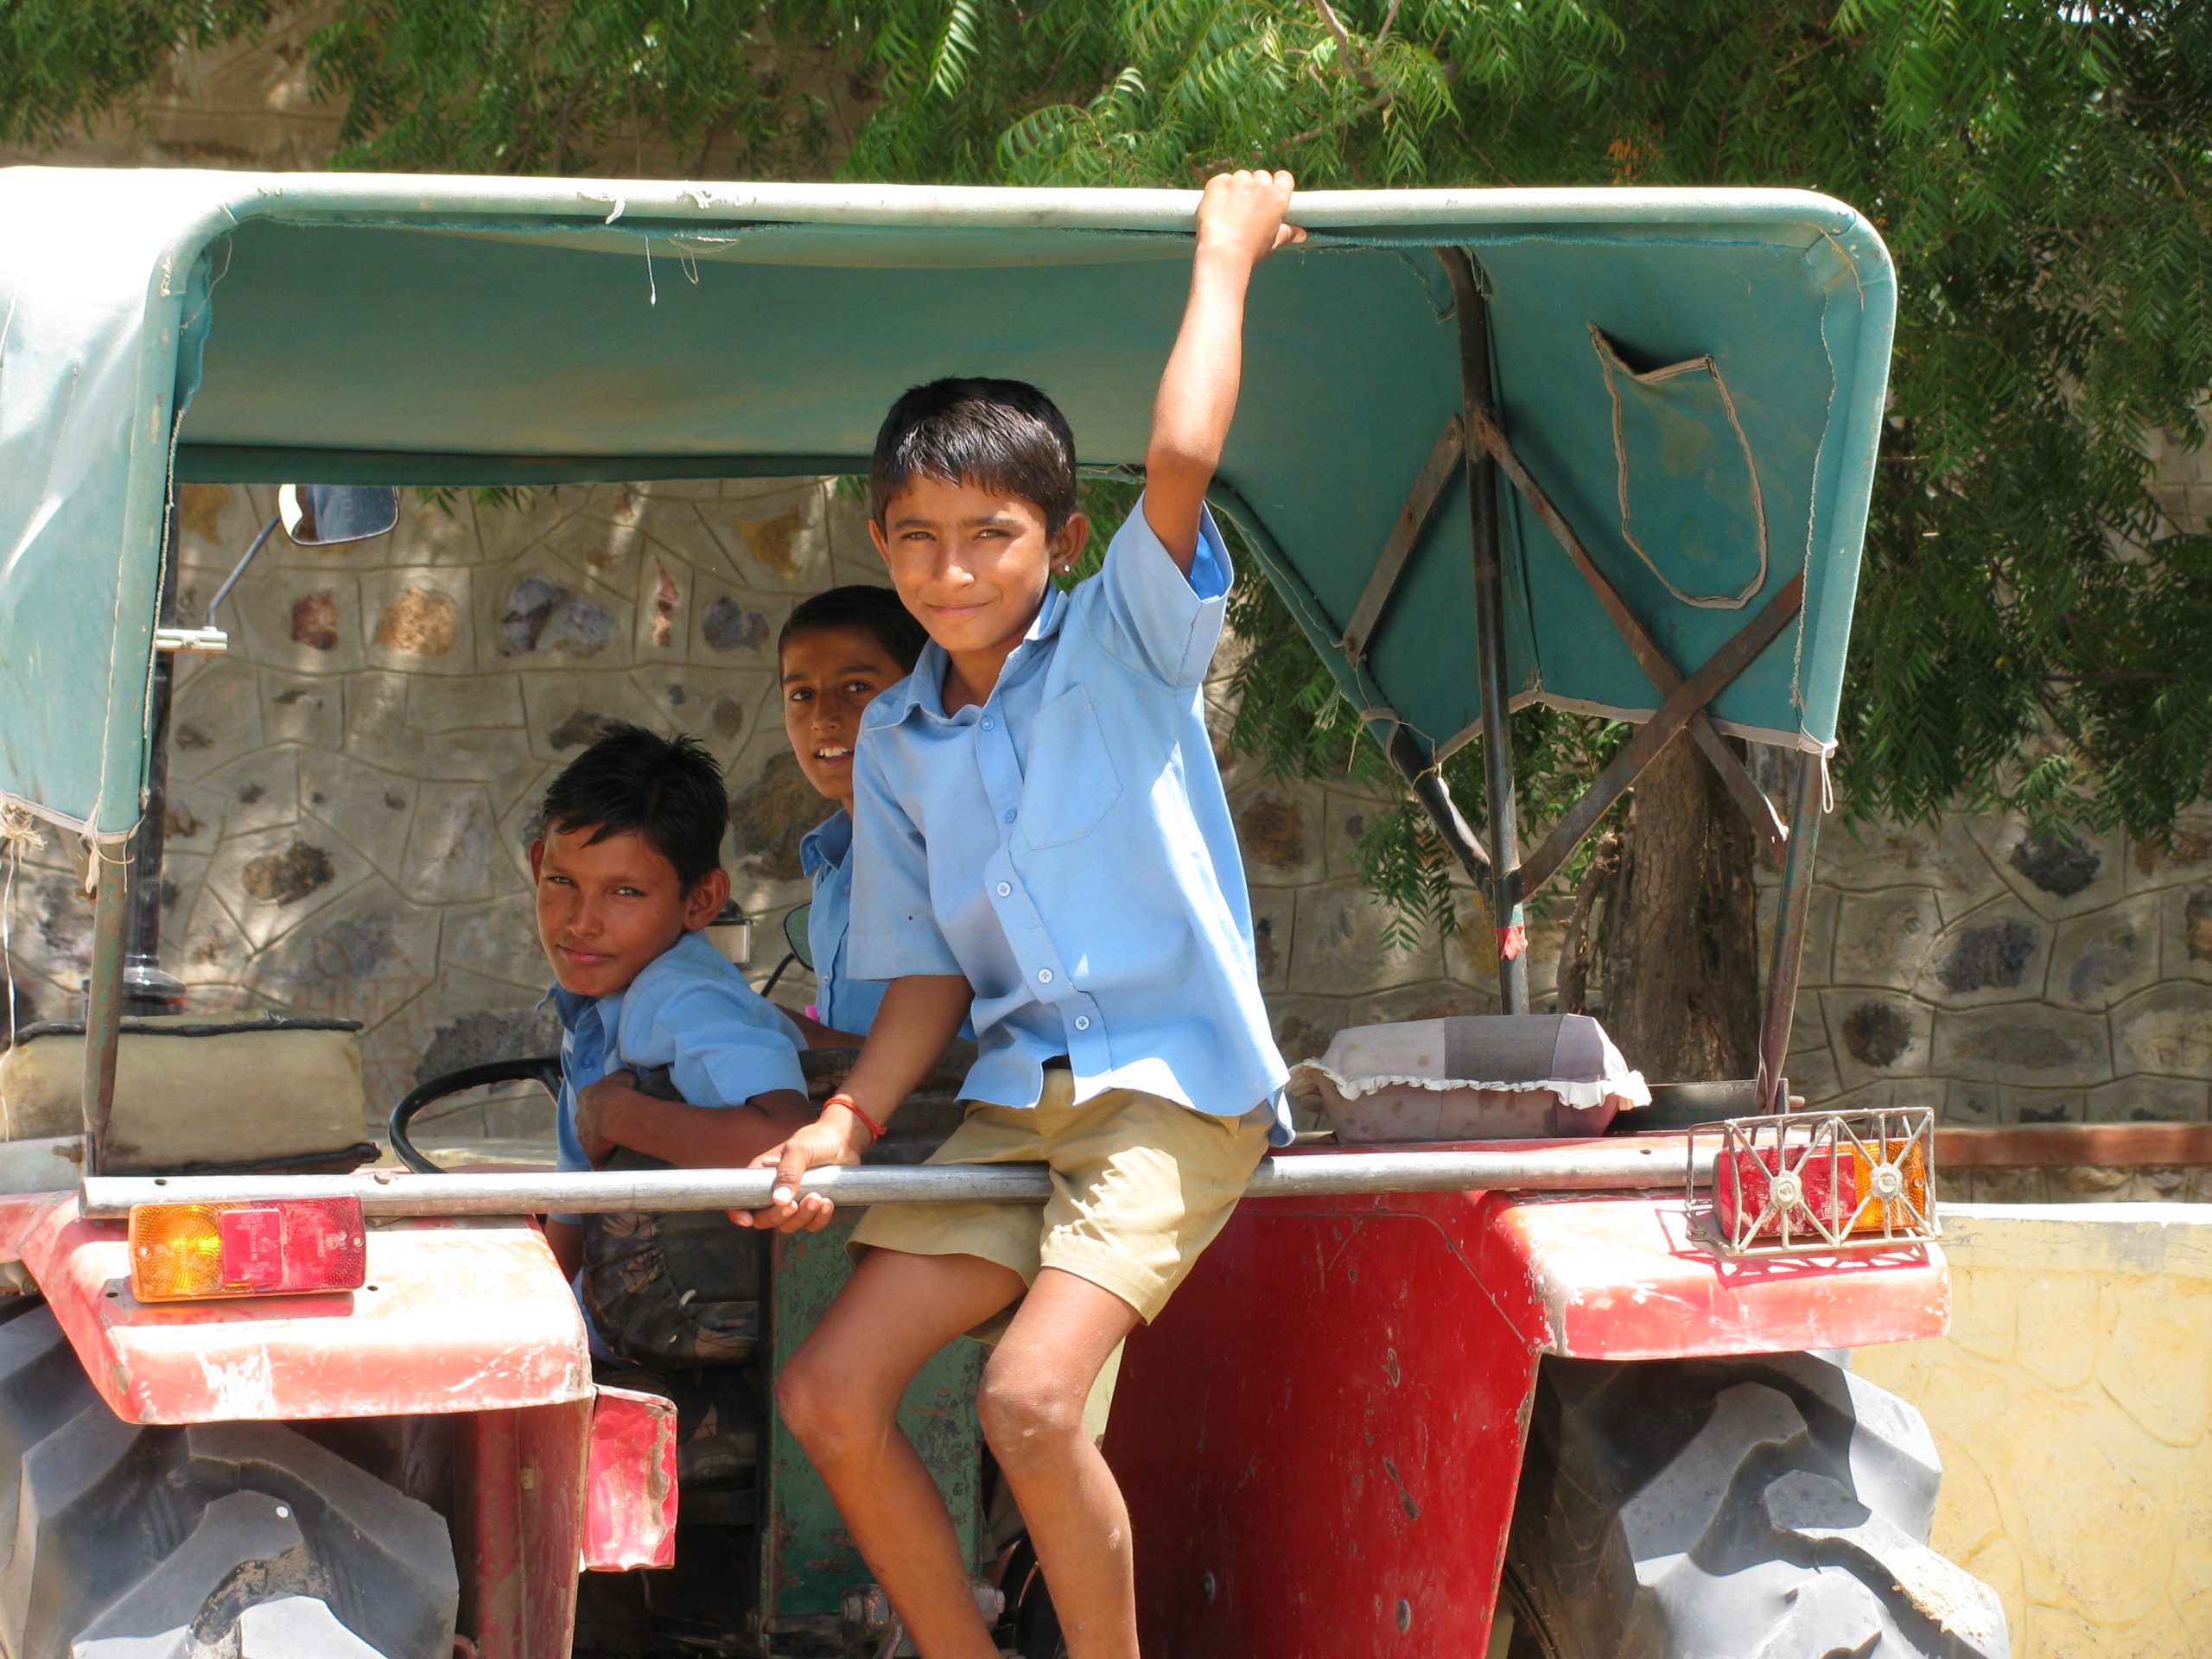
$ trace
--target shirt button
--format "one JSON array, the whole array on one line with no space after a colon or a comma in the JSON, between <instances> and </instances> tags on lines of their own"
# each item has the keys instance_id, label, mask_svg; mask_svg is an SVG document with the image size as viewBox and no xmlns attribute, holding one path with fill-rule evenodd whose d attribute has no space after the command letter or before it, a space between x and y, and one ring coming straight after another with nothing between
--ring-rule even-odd
<instances>
[{"instance_id":1,"label":"shirt button","mask_svg":"<svg viewBox=\"0 0 2212 1659\"><path fill-rule=\"evenodd\" d=\"M1052 971L1048 969L1039 970L1037 977L1039 983L1050 983L1053 977Z\"/></svg>"},{"instance_id":2,"label":"shirt button","mask_svg":"<svg viewBox=\"0 0 2212 1659\"><path fill-rule=\"evenodd\" d=\"M1001 882L996 885L996 892L998 895L1003 897L1010 895L1011 890L1010 883Z\"/></svg>"},{"instance_id":3,"label":"shirt button","mask_svg":"<svg viewBox=\"0 0 2212 1659\"><path fill-rule=\"evenodd\" d=\"M994 729L994 720L988 717L982 719L981 725L982 730L988 731Z\"/></svg>"},{"instance_id":4,"label":"shirt button","mask_svg":"<svg viewBox=\"0 0 2212 1659\"><path fill-rule=\"evenodd\" d=\"M1077 1018L1074 1022L1076 1029L1080 1031L1088 1029L1090 1024L1090 1020L1086 1014Z\"/></svg>"},{"instance_id":5,"label":"shirt button","mask_svg":"<svg viewBox=\"0 0 2212 1659\"><path fill-rule=\"evenodd\" d=\"M1009 824L1013 823L1016 821L1017 812L1014 810L1008 810L1003 815L1004 822Z\"/></svg>"}]
</instances>

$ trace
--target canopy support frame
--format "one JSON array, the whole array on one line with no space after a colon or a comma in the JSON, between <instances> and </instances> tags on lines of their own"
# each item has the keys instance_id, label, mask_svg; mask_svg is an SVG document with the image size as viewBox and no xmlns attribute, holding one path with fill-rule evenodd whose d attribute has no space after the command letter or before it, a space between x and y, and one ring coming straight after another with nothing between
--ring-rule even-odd
<instances>
[{"instance_id":1,"label":"canopy support frame","mask_svg":"<svg viewBox=\"0 0 2212 1659\"><path fill-rule=\"evenodd\" d=\"M1355 665L1361 662L1420 539L1433 518L1454 470L1464 465L1465 419L1457 411L1448 420L1423 464L1358 601L1339 645L1347 659Z\"/></svg>"},{"instance_id":2,"label":"canopy support frame","mask_svg":"<svg viewBox=\"0 0 2212 1659\"><path fill-rule=\"evenodd\" d=\"M87 851L95 880L93 935L87 988L82 1100L84 1171L95 1176L103 1171L106 1141L114 1104L129 940L131 930L131 856L111 857L94 842Z\"/></svg>"},{"instance_id":3,"label":"canopy support frame","mask_svg":"<svg viewBox=\"0 0 2212 1659\"><path fill-rule=\"evenodd\" d=\"M1502 1012L1510 1015L1529 1012L1510 729L1497 465L1489 454L1472 445L1462 445L1470 503L1478 671L1492 861L1488 893L1497 938ZM1476 431L1486 422L1494 425L1490 309L1470 253L1462 247L1435 250L1453 292L1465 427Z\"/></svg>"},{"instance_id":4,"label":"canopy support frame","mask_svg":"<svg viewBox=\"0 0 2212 1659\"><path fill-rule=\"evenodd\" d=\"M1578 535L1515 451L1496 421L1485 412L1474 427L1474 441L1493 459L1560 545L1662 699L1681 684L1681 675L1591 556ZM1688 728L1695 742L1714 767L1770 854L1780 852L1789 836L1772 804L1701 707L1692 715Z\"/></svg>"},{"instance_id":5,"label":"canopy support frame","mask_svg":"<svg viewBox=\"0 0 2212 1659\"><path fill-rule=\"evenodd\" d=\"M1766 999L1761 1022L1757 1096L1761 1111L1782 1112L1789 1109L1783 1071L1790 1039L1803 951L1808 928L1819 828L1825 800L1826 762L1824 755L1802 753L1790 823L1790 833L1781 875Z\"/></svg>"},{"instance_id":6,"label":"canopy support frame","mask_svg":"<svg viewBox=\"0 0 2212 1659\"><path fill-rule=\"evenodd\" d=\"M1516 899L1537 889L1561 867L1585 835L1701 709L1755 660L1802 609L1805 582L1801 570L1745 626L1674 690L1600 772L1594 782L1557 823L1520 872L1526 884L1516 890Z\"/></svg>"}]
</instances>

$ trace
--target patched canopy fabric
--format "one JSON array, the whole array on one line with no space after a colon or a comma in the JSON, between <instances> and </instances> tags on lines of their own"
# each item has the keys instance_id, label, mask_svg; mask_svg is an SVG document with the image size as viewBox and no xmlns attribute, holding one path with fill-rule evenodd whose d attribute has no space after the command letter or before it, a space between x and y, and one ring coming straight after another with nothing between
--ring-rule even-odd
<instances>
[{"instance_id":1,"label":"patched canopy fabric","mask_svg":"<svg viewBox=\"0 0 2212 1659\"><path fill-rule=\"evenodd\" d=\"M137 820L166 499L175 480L488 483L862 470L883 410L905 386L953 372L1033 379L1068 410L1085 465L1141 466L1152 397L1186 285L1195 194L10 168L0 187L0 791L61 822L119 836ZM1250 299L1246 380L1219 492L1349 696L1439 753L1471 735L1479 716L1466 486L1452 479L1356 665L1339 644L1398 515L1461 396L1452 295L1434 249L1465 249L1491 300L1496 401L1510 441L1666 656L1688 673L1802 571L1803 609L1710 706L1722 729L1817 752L1832 745L1894 319L1894 279L1880 239L1852 209L1806 192L1621 190L1306 193L1293 209L1312 239L1261 268ZM1516 492L1500 492L1511 695L1638 720L1662 701L1588 585Z\"/></svg>"}]
</instances>

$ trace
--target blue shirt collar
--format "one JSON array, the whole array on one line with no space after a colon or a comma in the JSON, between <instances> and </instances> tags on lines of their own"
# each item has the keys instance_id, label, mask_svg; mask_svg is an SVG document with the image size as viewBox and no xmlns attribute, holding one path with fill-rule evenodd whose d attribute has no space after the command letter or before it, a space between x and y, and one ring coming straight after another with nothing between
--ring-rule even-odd
<instances>
[{"instance_id":1,"label":"blue shirt collar","mask_svg":"<svg viewBox=\"0 0 2212 1659\"><path fill-rule=\"evenodd\" d=\"M803 873L810 879L824 868L843 864L850 850L854 829L849 815L841 808L828 819L801 839L799 855Z\"/></svg>"},{"instance_id":2,"label":"blue shirt collar","mask_svg":"<svg viewBox=\"0 0 2212 1659\"><path fill-rule=\"evenodd\" d=\"M863 714L862 728L894 726L918 711L943 722L959 718L944 713L942 690L949 660L942 647L931 639L924 647L912 674L875 698ZM1039 612L1002 667L991 695L995 697L1012 681L1019 678L1039 654L1033 647L1059 632L1068 610L1068 594L1049 582Z\"/></svg>"}]
</instances>

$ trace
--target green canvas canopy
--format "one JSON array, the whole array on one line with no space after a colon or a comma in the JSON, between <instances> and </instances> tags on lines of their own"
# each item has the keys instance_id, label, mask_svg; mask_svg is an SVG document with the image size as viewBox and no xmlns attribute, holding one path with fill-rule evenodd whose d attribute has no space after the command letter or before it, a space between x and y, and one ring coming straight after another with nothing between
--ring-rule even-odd
<instances>
[{"instance_id":1,"label":"green canvas canopy","mask_svg":"<svg viewBox=\"0 0 2212 1659\"><path fill-rule=\"evenodd\" d=\"M883 410L906 385L954 372L1035 380L1067 410L1086 466L1141 467L1152 398L1186 286L1195 194L0 168L0 792L103 839L127 836L139 817L166 509L173 480L477 484L863 470ZM1851 208L1793 191L1615 189L1305 193L1293 207L1311 240L1262 267L1250 296L1246 380L1218 493L1355 704L1433 760L1475 734L1481 716L1467 479L1447 430L1463 405L1458 295L1439 250L1462 250L1487 302L1496 427L1595 570L1595 583L1520 488L1499 492L1504 683L1510 696L1642 720L1664 703L1650 649L1688 676L1802 581L1802 601L1705 707L1718 729L1818 753L1831 747L1885 383L1895 285L1882 242Z\"/></svg>"}]
</instances>

